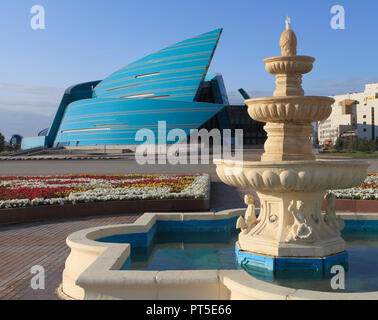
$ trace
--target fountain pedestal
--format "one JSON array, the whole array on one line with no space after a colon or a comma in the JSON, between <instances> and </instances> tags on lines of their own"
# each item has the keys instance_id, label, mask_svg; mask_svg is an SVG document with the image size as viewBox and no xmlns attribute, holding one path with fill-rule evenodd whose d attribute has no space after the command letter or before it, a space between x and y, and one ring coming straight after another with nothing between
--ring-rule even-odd
<instances>
[{"instance_id":1,"label":"fountain pedestal","mask_svg":"<svg viewBox=\"0 0 378 320\"><path fill-rule=\"evenodd\" d=\"M309 137L312 132L312 122L326 120L332 112L331 106L334 102L333 98L305 96L301 84L303 74L311 71L314 58L296 55L297 38L289 25L280 38L281 56L265 59L266 70L276 76L277 88L273 97L246 100L249 114L254 120L268 123L264 126L269 136L264 147L265 151L260 162L244 160L245 161L213 160L217 166L217 174L224 183L235 186L255 189L260 199L261 206L259 218L251 217L252 210L248 209L245 217L240 217L237 227L241 229L236 247L237 255L241 264L270 270L276 273L283 270L312 270L319 274L327 273L332 265L337 264L346 265L347 255L345 251L345 243L341 236L341 231L344 226L343 221L337 218L334 208L334 196L330 194L326 196L327 208L325 213L321 212L322 203L328 190L348 188L358 185L363 182L367 174L368 163L352 161L317 161L312 152L312 145Z\"/></svg>"},{"instance_id":2,"label":"fountain pedestal","mask_svg":"<svg viewBox=\"0 0 378 320\"><path fill-rule=\"evenodd\" d=\"M258 222L251 230L242 230L239 236L239 244L240 248L253 248L253 252L257 254L264 254L276 257L323 257L345 251L345 242L340 236L340 231L342 224L338 227L331 226L326 223L319 206L322 202L324 198L325 192L321 191L309 193L301 192L280 193L258 192L261 207Z\"/></svg>"}]
</instances>

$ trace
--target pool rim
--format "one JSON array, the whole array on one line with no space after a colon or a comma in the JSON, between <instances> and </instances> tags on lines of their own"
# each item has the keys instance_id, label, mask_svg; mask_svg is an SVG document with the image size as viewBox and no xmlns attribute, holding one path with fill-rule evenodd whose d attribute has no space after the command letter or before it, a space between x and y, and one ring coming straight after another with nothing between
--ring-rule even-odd
<instances>
[{"instance_id":1,"label":"pool rim","mask_svg":"<svg viewBox=\"0 0 378 320\"><path fill-rule=\"evenodd\" d=\"M100 242L95 240L107 236L124 233L147 233L157 221L221 220L228 219L244 214L246 208L225 210L220 212L176 213L145 213L132 224L128 224L96 227L82 230L69 235L66 240L67 245L71 248L71 252L67 259L63 275L63 280L57 291L59 297L63 299L92 299L169 300L225 300L229 299L284 300L296 300L300 299L315 300L378 300L378 292L339 293L294 289L273 284L254 278L242 270L196 270L154 271L118 270L130 255L130 244L126 243L121 244ZM378 221L378 213L337 213L345 220L366 221Z\"/></svg>"}]
</instances>

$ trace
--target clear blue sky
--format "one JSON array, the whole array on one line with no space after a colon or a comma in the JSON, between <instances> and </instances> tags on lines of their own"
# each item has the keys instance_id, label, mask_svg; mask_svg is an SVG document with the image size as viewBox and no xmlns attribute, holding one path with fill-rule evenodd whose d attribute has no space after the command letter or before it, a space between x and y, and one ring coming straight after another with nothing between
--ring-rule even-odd
<instances>
[{"instance_id":1,"label":"clear blue sky","mask_svg":"<svg viewBox=\"0 0 378 320\"><path fill-rule=\"evenodd\" d=\"M266 73L262 59L280 54L278 43L287 13L291 16L293 28L297 35L299 43L299 54L313 56L317 59L313 72L304 77L304 88L307 93L327 95L363 90L365 83L378 82L378 22L377 18L378 4L377 0L322 0L318 1L296 0L285 1L271 0L258 1L252 0L44 0L1 0L0 36L2 45L0 51L0 130L8 139L11 133L20 133L25 136L35 135L39 129L49 126L65 88L73 84L93 80L102 79L114 71L143 56L185 39L220 27L224 30L209 71L222 73L232 102L243 101L235 91L242 87L255 96L270 95L274 88L274 77ZM43 5L46 11L46 29L35 31L30 28L31 7L37 4ZM346 13L346 30L334 30L330 28L331 8L335 4L343 5Z\"/></svg>"}]
</instances>

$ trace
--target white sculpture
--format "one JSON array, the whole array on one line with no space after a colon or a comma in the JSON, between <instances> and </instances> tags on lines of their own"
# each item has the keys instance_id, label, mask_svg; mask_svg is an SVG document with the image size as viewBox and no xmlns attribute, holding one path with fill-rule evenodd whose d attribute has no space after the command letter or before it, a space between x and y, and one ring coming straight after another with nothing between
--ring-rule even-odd
<instances>
[{"instance_id":1,"label":"white sculpture","mask_svg":"<svg viewBox=\"0 0 378 320\"><path fill-rule=\"evenodd\" d=\"M312 227L308 225L304 208L305 205L303 201L296 201L292 200L288 208L289 212L293 215L294 219L294 223L291 228L288 237L288 241L297 240L303 240L312 241L314 240Z\"/></svg>"},{"instance_id":2,"label":"white sculpture","mask_svg":"<svg viewBox=\"0 0 378 320\"><path fill-rule=\"evenodd\" d=\"M344 228L345 224L342 218L336 216L335 209L335 195L331 193L328 193L325 199L326 199L326 212L323 218L324 218L325 223L334 230L339 235Z\"/></svg>"},{"instance_id":3,"label":"white sculpture","mask_svg":"<svg viewBox=\"0 0 378 320\"><path fill-rule=\"evenodd\" d=\"M241 215L237 221L236 227L237 229L241 229L244 234L246 234L250 232L257 224L258 223L258 219L256 217L254 201L254 197L251 195L245 195L244 199L245 203L248 207L245 214L244 219Z\"/></svg>"}]
</instances>

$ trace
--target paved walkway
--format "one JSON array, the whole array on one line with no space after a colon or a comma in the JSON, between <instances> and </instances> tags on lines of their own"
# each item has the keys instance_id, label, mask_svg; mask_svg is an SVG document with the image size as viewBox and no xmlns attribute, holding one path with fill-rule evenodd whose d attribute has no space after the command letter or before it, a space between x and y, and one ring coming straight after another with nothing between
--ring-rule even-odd
<instances>
[{"instance_id":1,"label":"paved walkway","mask_svg":"<svg viewBox=\"0 0 378 320\"><path fill-rule=\"evenodd\" d=\"M51 223L35 223L3 227L0 228L0 299L43 299L48 300L57 298L55 291L61 282L65 261L69 253L69 249L65 243L67 235L78 230L103 225L108 225L134 222L140 215L126 215L122 216L100 217L76 220L64 221L58 221ZM33 265L40 265L44 267L45 271L45 290L33 290L31 287L31 280L34 275L30 271Z\"/></svg>"}]
</instances>

